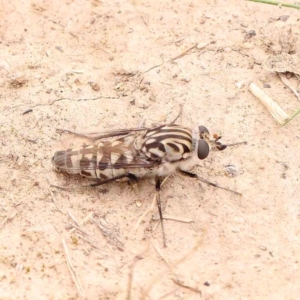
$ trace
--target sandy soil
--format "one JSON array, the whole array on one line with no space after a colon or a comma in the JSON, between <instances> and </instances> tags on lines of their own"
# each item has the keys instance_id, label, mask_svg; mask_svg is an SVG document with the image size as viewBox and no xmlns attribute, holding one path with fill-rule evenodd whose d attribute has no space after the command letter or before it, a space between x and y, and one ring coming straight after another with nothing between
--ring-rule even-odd
<instances>
[{"instance_id":1,"label":"sandy soil","mask_svg":"<svg viewBox=\"0 0 300 300\"><path fill-rule=\"evenodd\" d=\"M235 0L223 1L93 1L2 1L0 13L0 165L0 299L171 299L300 299L300 239L299 144L300 132L299 117L284 127L279 126L266 110L248 90L248 83L254 82L281 105L289 114L299 107L299 101L272 70L264 67L264 62L275 55L300 55L299 33L300 15L298 10ZM158 213L155 205L152 210L154 188L152 180L141 181L137 195L126 183L115 183L96 188L84 187L89 183L86 179L67 177L52 171L51 159L58 141L69 137L56 129L67 129L79 132L97 132L109 128L136 127L143 118L148 125L170 121L178 112L179 104L185 104L180 123L186 126L205 125L211 132L222 133L224 143L248 141L248 145L231 147L222 152L214 152L194 170L204 178L242 193L241 197L178 175L168 179L161 194L165 213L175 218L193 220L189 224L170 219L164 222L168 248L163 248L161 229L151 216ZM63 242L67 247L74 274L68 268ZM297 88L299 83L293 75L289 80ZM67 186L70 190L60 190L50 185ZM227 165L232 165L235 171L229 174ZM136 226L139 219L147 210L141 223ZM77 220L78 228L74 229L75 224L71 216ZM138 207L135 200L141 200L142 206ZM77 275L79 284L74 283Z\"/></svg>"}]
</instances>

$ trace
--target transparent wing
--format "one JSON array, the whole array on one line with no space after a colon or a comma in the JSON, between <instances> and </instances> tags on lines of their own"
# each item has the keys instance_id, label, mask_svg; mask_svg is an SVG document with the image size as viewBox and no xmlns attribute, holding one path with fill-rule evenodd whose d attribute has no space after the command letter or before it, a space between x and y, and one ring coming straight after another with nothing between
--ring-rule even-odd
<instances>
[{"instance_id":1,"label":"transparent wing","mask_svg":"<svg viewBox=\"0 0 300 300\"><path fill-rule=\"evenodd\" d=\"M142 134L141 132L137 133L137 132L142 130L123 129L125 130L113 131L106 133L101 132L101 136L99 139L99 134L96 141L90 137L83 137L77 134L73 135L71 139L62 141L63 146L57 151L56 151L52 160L55 167L59 170L75 174L90 170L122 169L139 168L151 168L158 165L160 162L156 160L152 160L147 157L141 152L136 149L133 144L138 134ZM115 138L113 137L122 135L121 137Z\"/></svg>"},{"instance_id":2,"label":"transparent wing","mask_svg":"<svg viewBox=\"0 0 300 300\"><path fill-rule=\"evenodd\" d=\"M138 132L145 131L149 130L149 128L143 127L138 127L136 128L119 129L111 130L106 130L99 132L94 132L86 134L84 133L80 133L74 132L70 130L64 129L56 129L58 132L71 134L75 137L87 139L93 142L100 139L110 138L115 137L122 136Z\"/></svg>"}]
</instances>

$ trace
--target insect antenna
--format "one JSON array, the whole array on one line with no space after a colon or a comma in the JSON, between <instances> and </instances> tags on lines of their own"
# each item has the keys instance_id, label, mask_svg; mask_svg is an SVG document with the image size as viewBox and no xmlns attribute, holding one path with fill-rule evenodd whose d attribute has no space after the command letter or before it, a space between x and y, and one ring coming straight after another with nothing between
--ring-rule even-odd
<instances>
[{"instance_id":1,"label":"insect antenna","mask_svg":"<svg viewBox=\"0 0 300 300\"><path fill-rule=\"evenodd\" d=\"M231 146L242 145L242 144L246 145L249 143L246 141L242 141L244 142L239 142L230 144L226 144L226 146Z\"/></svg>"}]
</instances>

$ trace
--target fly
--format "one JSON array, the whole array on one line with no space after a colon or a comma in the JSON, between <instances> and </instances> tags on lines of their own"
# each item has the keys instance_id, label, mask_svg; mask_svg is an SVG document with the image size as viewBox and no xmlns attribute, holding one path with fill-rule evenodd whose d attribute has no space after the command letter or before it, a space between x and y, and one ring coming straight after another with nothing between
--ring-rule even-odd
<instances>
[{"instance_id":1,"label":"fly","mask_svg":"<svg viewBox=\"0 0 300 300\"><path fill-rule=\"evenodd\" d=\"M91 186L97 186L118 180L123 178L127 178L131 181L136 181L145 177L154 177L157 194L157 202L162 228L163 229L163 221L159 193L163 179L177 171L184 175L195 178L210 185L221 188L240 195L239 193L219 186L204 179L195 174L190 172L199 160L204 160L209 154L210 150L215 149L221 151L226 149L227 145L220 144L220 136L211 137L210 133L205 126L199 126L193 129L187 128L177 124L173 123L156 126L151 128L136 128L108 131L95 138L93 143L77 148L72 148L65 150L55 152L52 162L56 170L71 174L77 174L95 181ZM166 244L163 230L164 245Z\"/></svg>"}]
</instances>

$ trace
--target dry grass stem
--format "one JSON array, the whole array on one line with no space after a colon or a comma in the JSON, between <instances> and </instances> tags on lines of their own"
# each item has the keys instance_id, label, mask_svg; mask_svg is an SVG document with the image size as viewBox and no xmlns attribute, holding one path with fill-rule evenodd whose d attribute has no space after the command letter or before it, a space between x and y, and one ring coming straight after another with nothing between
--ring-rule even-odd
<instances>
[{"instance_id":1,"label":"dry grass stem","mask_svg":"<svg viewBox=\"0 0 300 300\"><path fill-rule=\"evenodd\" d=\"M145 300L148 294L150 294L150 290L151 291L153 286L165 275L165 271L163 271L161 272L155 276L148 286L149 287L145 288L145 293L142 295L141 300ZM185 261L200 247L201 243L202 242L198 242L190 251L179 260L177 262L173 263L173 268L174 268L180 264Z\"/></svg>"},{"instance_id":2,"label":"dry grass stem","mask_svg":"<svg viewBox=\"0 0 300 300\"><path fill-rule=\"evenodd\" d=\"M80 222L80 225L83 225L92 220L94 216L94 212L89 212L91 213L88 213L86 217Z\"/></svg>"},{"instance_id":3,"label":"dry grass stem","mask_svg":"<svg viewBox=\"0 0 300 300\"><path fill-rule=\"evenodd\" d=\"M129 300L131 300L132 296L131 294L133 282L133 275L135 266L138 261L142 259L142 257L138 255L134 258L132 265L131 263L130 270L128 280L128 286L126 299Z\"/></svg>"},{"instance_id":4,"label":"dry grass stem","mask_svg":"<svg viewBox=\"0 0 300 300\"><path fill-rule=\"evenodd\" d=\"M102 253L108 254L107 253L107 251L102 248L104 247L100 247L98 244L98 241L95 239L88 233L80 227L74 224L69 223L67 224L71 227L73 227L70 232L72 232L76 230L80 237L82 239L89 243L92 247Z\"/></svg>"},{"instance_id":5,"label":"dry grass stem","mask_svg":"<svg viewBox=\"0 0 300 300\"><path fill-rule=\"evenodd\" d=\"M167 293L163 295L156 299L159 300L160 300L168 297L176 292L179 288L177 288L173 290L172 291Z\"/></svg>"},{"instance_id":6,"label":"dry grass stem","mask_svg":"<svg viewBox=\"0 0 300 300\"><path fill-rule=\"evenodd\" d=\"M170 61L174 61L186 55L192 50L197 47L198 50L198 44L194 44L193 46L187 49L183 52L177 56L171 59ZM199 49L202 49L208 45L208 43L207 43L203 45L200 45Z\"/></svg>"},{"instance_id":7,"label":"dry grass stem","mask_svg":"<svg viewBox=\"0 0 300 300\"><path fill-rule=\"evenodd\" d=\"M14 212L10 214L10 216L5 217L3 221L2 221L0 225L0 229L9 221L13 220L15 217L15 216L19 214L19 211L15 210Z\"/></svg>"},{"instance_id":8,"label":"dry grass stem","mask_svg":"<svg viewBox=\"0 0 300 300\"><path fill-rule=\"evenodd\" d=\"M159 255L170 269L174 275L175 274L177 276L173 266L171 264L164 256L158 246L153 243L152 244L153 247Z\"/></svg>"},{"instance_id":9,"label":"dry grass stem","mask_svg":"<svg viewBox=\"0 0 300 300\"><path fill-rule=\"evenodd\" d=\"M76 219L70 211L71 210L67 210L67 212L69 216L78 227L79 225L79 224Z\"/></svg>"},{"instance_id":10,"label":"dry grass stem","mask_svg":"<svg viewBox=\"0 0 300 300\"><path fill-rule=\"evenodd\" d=\"M172 279L174 283L180 286L188 289L192 291L200 294L201 297L202 295L202 294L201 290L198 289L184 284L180 282L180 281L176 279Z\"/></svg>"},{"instance_id":11,"label":"dry grass stem","mask_svg":"<svg viewBox=\"0 0 300 300\"><path fill-rule=\"evenodd\" d=\"M289 121L289 115L275 102L253 83L250 83L249 87L249 91L258 99L260 100L260 101L268 110L278 123L281 125L285 124L288 119Z\"/></svg>"},{"instance_id":12,"label":"dry grass stem","mask_svg":"<svg viewBox=\"0 0 300 300\"><path fill-rule=\"evenodd\" d=\"M179 218L166 214L164 214L163 217L163 219L166 219L175 221L179 222L188 223L194 222L194 220L190 218ZM156 221L159 220L159 215L155 214L157 215L154 215L152 219Z\"/></svg>"},{"instance_id":13,"label":"dry grass stem","mask_svg":"<svg viewBox=\"0 0 300 300\"><path fill-rule=\"evenodd\" d=\"M136 264L139 260L143 259L146 253L149 249L149 243L146 248L139 254L135 256L130 266L130 272L129 272L127 294L126 299L129 300L131 299L131 294L133 282L133 277L134 269L136 265Z\"/></svg>"},{"instance_id":14,"label":"dry grass stem","mask_svg":"<svg viewBox=\"0 0 300 300\"><path fill-rule=\"evenodd\" d=\"M79 293L84 300L85 298L85 293L83 289L79 278L71 262L69 253L68 248L66 242L64 238L61 239L65 254L66 258L67 265L70 272L73 280L76 286Z\"/></svg>"},{"instance_id":15,"label":"dry grass stem","mask_svg":"<svg viewBox=\"0 0 300 300\"><path fill-rule=\"evenodd\" d=\"M62 213L63 214L64 214L66 213L62 211L59 207L56 202L56 200L53 193L49 187L48 190L51 196L53 202L58 211Z\"/></svg>"},{"instance_id":16,"label":"dry grass stem","mask_svg":"<svg viewBox=\"0 0 300 300\"><path fill-rule=\"evenodd\" d=\"M103 218L95 219L97 218L92 218L93 223L97 226L109 244L117 247L119 250L124 251L124 242L121 240L119 230L116 226L112 227L108 227L107 223Z\"/></svg>"}]
</instances>

